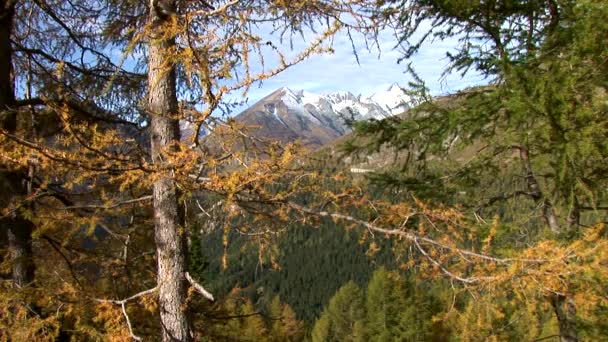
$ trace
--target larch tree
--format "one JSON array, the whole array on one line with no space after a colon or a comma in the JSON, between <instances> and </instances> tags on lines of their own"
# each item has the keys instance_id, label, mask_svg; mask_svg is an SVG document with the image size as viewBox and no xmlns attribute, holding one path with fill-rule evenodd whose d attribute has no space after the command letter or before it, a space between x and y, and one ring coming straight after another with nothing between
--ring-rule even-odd
<instances>
[{"instance_id":1,"label":"larch tree","mask_svg":"<svg viewBox=\"0 0 608 342\"><path fill-rule=\"evenodd\" d=\"M102 49L100 36L96 28L103 10L97 2L81 2L77 4L58 1L7 1L2 4L3 55L6 75L2 80L3 98L8 100L2 105L1 150L3 174L2 233L8 233L8 258L3 261L3 268L12 268L12 281L3 283L1 331L3 336L11 336L17 339L52 339L73 327L72 314L86 316L80 309L86 308L73 299L83 300L92 283L84 282L83 261L84 255L96 259L104 254L100 251L82 249L87 239L82 236L83 226L99 218L92 207L74 206L99 197L108 188L103 186L91 191L93 184L112 173L119 171L118 163L101 163L93 157L103 155L112 148L97 150L93 147L95 134L109 131L128 132L136 139L137 123L124 119L132 115L133 103L127 100L120 102L117 98L132 99L144 79L140 75L120 69ZM111 78L115 86L111 95L102 91ZM77 311L66 310L66 300ZM72 298L74 288L83 293ZM34 279L34 265L38 270ZM60 321L71 322L61 326Z\"/></svg>"},{"instance_id":2,"label":"larch tree","mask_svg":"<svg viewBox=\"0 0 608 342\"><path fill-rule=\"evenodd\" d=\"M179 197L177 186L171 176L170 169L153 184L154 218L156 250L158 269L157 282L159 289L159 307L162 325L162 341L178 340L183 341L190 340L190 325L188 311L183 306L186 302L187 241L184 229L184 209ZM152 1L149 6L150 12L149 22L151 31L148 52L148 111L150 115L151 150L153 162L166 167L172 166L164 162L163 151L169 148L175 148L180 140L179 120L170 116L178 114L176 75L175 67L171 61L176 47L175 38L170 34L171 15L177 11L175 1Z\"/></svg>"},{"instance_id":3,"label":"larch tree","mask_svg":"<svg viewBox=\"0 0 608 342\"><path fill-rule=\"evenodd\" d=\"M73 3L64 1L8 1L2 20L16 19L15 31L3 25L3 41L18 58L12 61L9 53L3 71L3 113L14 113L10 69L15 68L18 81L33 89L19 105L31 111L41 133L28 137L3 126L3 157L13 169L27 169L30 162L36 165L35 190L26 198L11 198L4 209L31 219L37 225L34 234L46 243L57 259L37 259L38 264L60 260L66 267L54 271L42 266L41 284L52 287L59 298L45 296L46 307L35 319L47 320L51 312L65 312L53 316L54 335L69 330L75 335L94 336L94 326L104 325L106 333L139 339L126 304L158 293L159 326L163 340L192 340L194 331L189 316L190 288L213 297L188 274L186 209L191 198L206 204L221 203L231 218L247 211L254 212L269 198L278 196L266 190L288 172L297 148L293 146L283 147L251 137L241 124L217 116L218 111L225 110L229 93L246 89L317 53L332 52L330 38L342 28L374 31L360 1L270 1L151 1L147 2L111 1ZM150 280L148 244L148 201L152 200L156 264L155 281ZM297 53L282 52L283 39L307 31L314 38ZM87 306L92 300L103 314L96 318ZM192 133L183 137L180 131L186 124ZM68 319L79 311L85 319ZM15 254L14 261L30 260ZM86 248L92 239L97 248ZM125 319L116 322L113 313ZM12 18L13 8L20 14Z\"/></svg>"},{"instance_id":4,"label":"larch tree","mask_svg":"<svg viewBox=\"0 0 608 342\"><path fill-rule=\"evenodd\" d=\"M271 341L298 341L303 339L303 322L298 321L295 313L291 307L287 304L282 304L278 294L272 300L268 306L268 314L271 320L270 329L272 337Z\"/></svg>"},{"instance_id":5,"label":"larch tree","mask_svg":"<svg viewBox=\"0 0 608 342\"><path fill-rule=\"evenodd\" d=\"M422 81L411 68L414 79L409 90L413 107L401 118L358 124L359 137L346 147L347 151L378 151L389 146L405 155L401 171L380 173L370 176L378 184L397 187L413 198L413 209L402 213L402 219L417 226L417 232L391 232L411 241L428 265L452 279L466 284L485 283L493 289L502 281L488 269L474 278L461 276L486 266L454 267L453 261L461 258L446 252L456 245L476 254L479 262L508 265L511 261L487 258L489 251L511 251L508 255L527 256L524 269L551 268L561 275L557 278L535 278L539 288L510 279L509 290L520 295L533 291L539 300L550 303L559 326L559 336L562 341L579 341L584 331L582 321L588 320L590 326L597 325L596 315L606 304L597 283L580 286L587 273L595 279L605 278L605 267L596 264L605 256L594 247L605 243L603 231L606 190L605 161L608 156L604 137L606 133L606 49L598 37L606 34L605 5L600 1L447 1L387 1L378 8L377 16L388 19L400 34L405 59L413 58L429 40L451 38L458 41L456 51L447 53L446 73L475 71L491 81L489 86L472 88L449 97L432 98ZM449 206L458 206L452 213L429 212L429 202L444 210ZM579 256L577 264L564 260L564 247ZM420 212L421 202L427 202L422 210L430 214L424 221L413 220ZM413 234L421 234L435 242L424 241ZM560 260L561 268L549 265ZM587 305L590 301L596 304L592 310ZM533 261L532 255L545 255ZM510 275L521 275L512 268ZM492 222L483 218L494 215ZM447 225L442 230L439 220Z\"/></svg>"},{"instance_id":6,"label":"larch tree","mask_svg":"<svg viewBox=\"0 0 608 342\"><path fill-rule=\"evenodd\" d=\"M199 289L187 272L187 237L184 231L184 206L182 197L191 176L199 166L191 161L201 160L181 146L180 121L188 115L196 126L191 138L195 146L199 146L200 128L209 124L209 119L227 92L234 89L247 88L254 82L270 77L315 53L324 51L321 45L341 27L340 16L349 14L354 21L362 19L352 8L357 2L349 3L309 1L284 3L248 1L232 1L215 4L202 2L202 6L172 1L151 1L149 7L150 14L146 32L148 48L148 111L150 122L152 160L159 172L154 181L153 198L158 269L159 305L164 340L189 340L191 336L187 310L184 306L187 301L187 280ZM278 53L279 64L273 69L255 74L251 53L256 52L263 58L264 51L261 39L252 29L257 21L271 24L274 30L300 31L322 17L327 19L325 31L291 61L287 61L282 53ZM190 107L202 106L204 110L185 112L178 107L178 67L185 77L182 81L190 91L201 95L190 103ZM256 183L247 177L237 181L231 174L233 190L226 191L225 184L219 183L221 188L210 191L224 193L230 199L232 192L247 183ZM246 170L249 175L254 172L261 176L266 173L262 168ZM238 68L243 68L242 79L237 80ZM231 150L223 147L222 153L234 153L234 145ZM273 41L263 43L275 49ZM201 162L211 163L209 159ZM183 178L179 181L179 172Z\"/></svg>"},{"instance_id":7,"label":"larch tree","mask_svg":"<svg viewBox=\"0 0 608 342\"><path fill-rule=\"evenodd\" d=\"M14 23L16 1L3 1L0 10L0 47L3 51L0 63L0 110L3 115L0 119L2 128L13 134L26 137L31 130L29 126L33 124L30 118L16 110L15 86L14 82L11 39ZM0 220L0 237L7 239L12 271L12 279L17 286L22 287L32 283L34 276L34 265L32 257L32 248L31 241L32 223L16 211L8 214L4 214ZM31 188L28 170L29 166L14 168L5 159L2 163L2 187L3 191L2 206L6 208L12 201L19 201L28 195L28 182Z\"/></svg>"},{"instance_id":8,"label":"larch tree","mask_svg":"<svg viewBox=\"0 0 608 342\"><path fill-rule=\"evenodd\" d=\"M366 337L364 329L365 310L364 295L360 287L351 281L340 288L332 298L320 318L316 321L312 331L312 341L365 341Z\"/></svg>"}]
</instances>

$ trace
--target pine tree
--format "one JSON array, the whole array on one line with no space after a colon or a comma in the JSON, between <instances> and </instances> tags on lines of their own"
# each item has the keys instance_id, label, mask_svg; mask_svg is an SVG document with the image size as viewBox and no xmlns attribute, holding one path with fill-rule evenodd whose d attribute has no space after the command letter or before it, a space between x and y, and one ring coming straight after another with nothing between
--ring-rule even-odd
<instances>
[{"instance_id":1,"label":"pine tree","mask_svg":"<svg viewBox=\"0 0 608 342\"><path fill-rule=\"evenodd\" d=\"M330 333L330 321L329 314L324 310L320 317L316 320L311 333L311 337L313 342L328 341L328 337Z\"/></svg>"}]
</instances>

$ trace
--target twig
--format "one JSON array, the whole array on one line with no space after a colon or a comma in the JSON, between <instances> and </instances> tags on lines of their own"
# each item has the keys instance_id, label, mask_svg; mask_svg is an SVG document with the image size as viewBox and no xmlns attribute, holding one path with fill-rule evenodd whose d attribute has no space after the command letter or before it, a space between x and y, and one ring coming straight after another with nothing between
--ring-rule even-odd
<instances>
[{"instance_id":1,"label":"twig","mask_svg":"<svg viewBox=\"0 0 608 342\"><path fill-rule=\"evenodd\" d=\"M208 211L203 208L198 199L195 201L198 207L201 211L203 213L209 217L211 218L212 217L210 213L208 212L213 212L218 206L222 205L224 201L222 200L219 201L212 205L210 209L208 209Z\"/></svg>"},{"instance_id":2,"label":"twig","mask_svg":"<svg viewBox=\"0 0 608 342\"><path fill-rule=\"evenodd\" d=\"M189 12L187 15L190 17L199 16L210 16L218 14L225 12L228 8L238 3L240 1L238 0L233 0L226 3L220 7L219 8L205 11L206 10L201 10Z\"/></svg>"},{"instance_id":3,"label":"twig","mask_svg":"<svg viewBox=\"0 0 608 342\"><path fill-rule=\"evenodd\" d=\"M325 211L317 211L293 202L283 202L289 207L298 211L312 215L323 217L329 217L334 219L338 219L356 223L370 230L388 235L392 235L399 236L413 242L417 240L442 249L456 252L460 254L479 259L503 264L518 262L541 264L550 261L546 259L505 258L502 258L461 249L456 247L445 244L427 237L419 236L411 231L406 231L398 229L385 229L366 221L361 220L351 216L338 213L332 213Z\"/></svg>"},{"instance_id":4,"label":"twig","mask_svg":"<svg viewBox=\"0 0 608 342\"><path fill-rule=\"evenodd\" d=\"M46 235L42 235L42 239L43 239L48 242L55 251L62 257L66 264L70 273L70 274L79 288L82 289L82 285L78 279L74 271L72 264L65 254L61 251L59 247L55 245L57 243Z\"/></svg>"},{"instance_id":5,"label":"twig","mask_svg":"<svg viewBox=\"0 0 608 342\"><path fill-rule=\"evenodd\" d=\"M127 324L128 329L132 339L135 340L139 341L143 340L138 336L134 334L130 320L125 307L125 303L122 303L121 306L122 312Z\"/></svg>"},{"instance_id":6,"label":"twig","mask_svg":"<svg viewBox=\"0 0 608 342\"><path fill-rule=\"evenodd\" d=\"M85 205L67 206L62 208L63 210L84 209L111 209L116 208L120 206L149 200L152 200L153 196L152 195L148 195L138 198L124 201L115 203L110 205Z\"/></svg>"},{"instance_id":7,"label":"twig","mask_svg":"<svg viewBox=\"0 0 608 342\"><path fill-rule=\"evenodd\" d=\"M201 285L194 279L190 276L189 272L186 272L185 275L186 278L193 288L195 289L206 298L210 300L210 301L214 301L214 299L213 295L209 292Z\"/></svg>"},{"instance_id":8,"label":"twig","mask_svg":"<svg viewBox=\"0 0 608 342\"><path fill-rule=\"evenodd\" d=\"M134 334L131 322L129 317L126 311L126 303L130 301L146 295L154 292L157 290L158 286L141 292L127 298L121 300L103 299L95 299L95 301L103 303L109 303L116 304L121 306L121 310L125 319L130 335L132 339L138 341L142 341L142 338Z\"/></svg>"}]
</instances>

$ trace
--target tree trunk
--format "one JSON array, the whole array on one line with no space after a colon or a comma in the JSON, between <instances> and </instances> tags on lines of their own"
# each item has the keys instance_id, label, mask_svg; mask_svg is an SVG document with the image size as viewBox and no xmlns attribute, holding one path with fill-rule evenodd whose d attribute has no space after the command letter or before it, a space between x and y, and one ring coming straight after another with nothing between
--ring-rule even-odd
<instances>
[{"instance_id":1,"label":"tree trunk","mask_svg":"<svg viewBox=\"0 0 608 342\"><path fill-rule=\"evenodd\" d=\"M558 322L560 338L560 342L577 342L579 341L576 324L576 308L572 299L561 295L554 295L551 300Z\"/></svg>"},{"instance_id":2,"label":"tree trunk","mask_svg":"<svg viewBox=\"0 0 608 342\"><path fill-rule=\"evenodd\" d=\"M11 219L9 223L8 238L12 267L12 281L20 287L28 285L34 280L34 275L35 267L33 262L32 243L32 237L31 237L33 226L29 221L19 217Z\"/></svg>"},{"instance_id":3,"label":"tree trunk","mask_svg":"<svg viewBox=\"0 0 608 342\"><path fill-rule=\"evenodd\" d=\"M159 289L158 301L162 328L162 341L191 341L190 324L186 306L187 286L185 275L187 268L187 242L184 230L184 208L180 202L178 190L170 171L166 171L154 184L153 196L156 250L158 267L157 281ZM151 119L151 153L154 164L165 164L164 151L180 140L179 123L173 116L179 111L176 95L176 75L174 66L170 64L168 55L175 44L175 39L163 35L170 19L157 9L175 8L175 1L157 0L150 0L150 20L152 32L150 39L148 55L148 109Z\"/></svg>"},{"instance_id":4,"label":"tree trunk","mask_svg":"<svg viewBox=\"0 0 608 342\"><path fill-rule=\"evenodd\" d=\"M0 52L0 100L1 126L6 131L19 134L18 126L25 127L27 123L17 123L17 112L13 106L15 98L12 71L12 53L10 38L13 22L15 1L0 1ZM0 220L0 229L7 238L12 266L12 279L19 287L24 286L32 282L34 278L34 267L32 251L32 240L31 235L33 227L32 223L19 216L19 212L15 212ZM18 172L6 170L0 171L1 182L0 187L0 193L2 207L6 208L13 202L26 194L25 185L26 179Z\"/></svg>"},{"instance_id":5,"label":"tree trunk","mask_svg":"<svg viewBox=\"0 0 608 342\"><path fill-rule=\"evenodd\" d=\"M550 228L555 233L561 233L562 229L559 224L552 205L550 201L543 194L532 170L528 149L524 146L518 146L519 151L525 174L528 190L535 201L541 205L543 217ZM561 295L556 294L551 298L551 302L557 317L558 321L561 342L579 342L576 324L576 307L572 299ZM567 220L569 225L578 224L579 217L578 208L578 204L575 199L572 210Z\"/></svg>"},{"instance_id":6,"label":"tree trunk","mask_svg":"<svg viewBox=\"0 0 608 342\"><path fill-rule=\"evenodd\" d=\"M12 51L10 42L14 13L14 7L9 4L9 0L0 0L0 48L2 52L0 55L0 111L4 112L9 109L9 107L14 101L14 92L12 79L11 75L12 71ZM3 125L5 129L14 128L14 123L11 128L4 113L2 116Z\"/></svg>"},{"instance_id":7,"label":"tree trunk","mask_svg":"<svg viewBox=\"0 0 608 342\"><path fill-rule=\"evenodd\" d=\"M580 222L580 211L579 204L578 200L576 196L574 196L569 213L567 219L567 221L568 231L571 232L579 228Z\"/></svg>"},{"instance_id":8,"label":"tree trunk","mask_svg":"<svg viewBox=\"0 0 608 342\"><path fill-rule=\"evenodd\" d=\"M534 175L529 157L529 153L527 147L523 146L518 146L521 161L523 166L528 189L532 197L541 207L543 217L550 229L555 233L560 233L562 230L556 217L552 203L545 197L540 188L540 186Z\"/></svg>"}]
</instances>

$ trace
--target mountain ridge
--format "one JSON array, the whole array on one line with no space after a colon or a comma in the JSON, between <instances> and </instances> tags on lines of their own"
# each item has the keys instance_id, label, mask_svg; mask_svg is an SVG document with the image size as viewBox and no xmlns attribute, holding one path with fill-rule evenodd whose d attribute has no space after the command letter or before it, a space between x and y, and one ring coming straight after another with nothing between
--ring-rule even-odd
<instances>
[{"instance_id":1,"label":"mountain ridge","mask_svg":"<svg viewBox=\"0 0 608 342\"><path fill-rule=\"evenodd\" d=\"M353 121L374 119L378 120L401 113L407 109L408 97L397 83L393 83L386 91L378 92L370 96L355 95L348 91L339 91L323 94L317 94L303 90L295 91L287 87L281 87L264 97L233 118L255 128L253 132L256 136L287 143L298 141L305 147L312 149L316 149L342 136L350 131L349 122Z\"/></svg>"}]
</instances>

